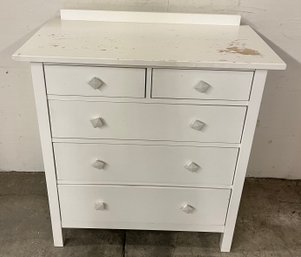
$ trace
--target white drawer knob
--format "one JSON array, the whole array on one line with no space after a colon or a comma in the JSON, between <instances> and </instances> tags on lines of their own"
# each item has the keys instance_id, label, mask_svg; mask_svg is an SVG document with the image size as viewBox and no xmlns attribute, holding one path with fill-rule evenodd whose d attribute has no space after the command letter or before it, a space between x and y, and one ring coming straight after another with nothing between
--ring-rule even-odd
<instances>
[{"instance_id":1,"label":"white drawer knob","mask_svg":"<svg viewBox=\"0 0 301 257\"><path fill-rule=\"evenodd\" d=\"M199 120L194 120L196 121L193 121L190 125L191 128L199 131L203 130L206 125L207 124Z\"/></svg>"},{"instance_id":2,"label":"white drawer knob","mask_svg":"<svg viewBox=\"0 0 301 257\"><path fill-rule=\"evenodd\" d=\"M97 160L91 165L95 168L100 169L104 169L106 165L106 163L105 162L100 160Z\"/></svg>"},{"instance_id":3,"label":"white drawer knob","mask_svg":"<svg viewBox=\"0 0 301 257\"><path fill-rule=\"evenodd\" d=\"M94 206L95 208L95 210L105 210L106 208L106 203L103 201L99 200L97 201L96 201Z\"/></svg>"},{"instance_id":4,"label":"white drawer knob","mask_svg":"<svg viewBox=\"0 0 301 257\"><path fill-rule=\"evenodd\" d=\"M201 80L194 88L199 92L203 93L207 93L211 87L211 85L206 82Z\"/></svg>"},{"instance_id":5,"label":"white drawer knob","mask_svg":"<svg viewBox=\"0 0 301 257\"><path fill-rule=\"evenodd\" d=\"M184 167L188 170L192 172L197 172L200 168L200 167L197 163L190 161L186 163Z\"/></svg>"},{"instance_id":6,"label":"white drawer knob","mask_svg":"<svg viewBox=\"0 0 301 257\"><path fill-rule=\"evenodd\" d=\"M92 88L96 89L100 89L104 84L104 82L100 79L96 77L93 77L88 83Z\"/></svg>"},{"instance_id":7,"label":"white drawer knob","mask_svg":"<svg viewBox=\"0 0 301 257\"><path fill-rule=\"evenodd\" d=\"M181 210L186 213L189 214L193 212L194 212L195 208L191 205L187 204L189 203L185 203L181 206Z\"/></svg>"},{"instance_id":8,"label":"white drawer knob","mask_svg":"<svg viewBox=\"0 0 301 257\"><path fill-rule=\"evenodd\" d=\"M102 118L99 117L99 118L92 119L90 120L94 128L100 128L104 126L105 124Z\"/></svg>"}]
</instances>

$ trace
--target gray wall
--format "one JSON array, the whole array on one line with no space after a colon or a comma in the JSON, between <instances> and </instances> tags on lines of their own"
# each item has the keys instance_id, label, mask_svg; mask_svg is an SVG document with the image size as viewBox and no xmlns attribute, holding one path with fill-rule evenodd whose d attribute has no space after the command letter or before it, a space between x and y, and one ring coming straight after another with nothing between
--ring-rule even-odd
<instances>
[{"instance_id":1,"label":"gray wall","mask_svg":"<svg viewBox=\"0 0 301 257\"><path fill-rule=\"evenodd\" d=\"M53 0L49 1L37 0L13 0L0 2L0 123L0 170L7 171L41 171L43 168L31 80L30 75L29 64L11 61L11 54L45 22L49 19L57 15L60 8L78 8L149 11L180 12L217 13L242 14L243 23L251 25L288 64L288 70L269 73L256 132L255 139L248 172L248 176L290 178L301 178L301 80L298 76L301 72L301 50L301 0L295 0L155 0Z\"/></svg>"}]
</instances>

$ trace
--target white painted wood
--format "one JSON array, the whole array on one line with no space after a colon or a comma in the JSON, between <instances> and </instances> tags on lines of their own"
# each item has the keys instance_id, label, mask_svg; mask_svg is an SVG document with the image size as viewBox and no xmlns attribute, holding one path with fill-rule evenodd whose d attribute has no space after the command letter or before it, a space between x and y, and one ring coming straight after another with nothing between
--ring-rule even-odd
<instances>
[{"instance_id":1,"label":"white painted wood","mask_svg":"<svg viewBox=\"0 0 301 257\"><path fill-rule=\"evenodd\" d=\"M111 11L103 10L83 10L61 9L60 12L62 20L89 21L115 22L148 23L161 23L184 24L196 24L221 25L225 25L240 26L241 15L205 14L189 13L191 14L184 13L142 12Z\"/></svg>"},{"instance_id":2,"label":"white painted wood","mask_svg":"<svg viewBox=\"0 0 301 257\"><path fill-rule=\"evenodd\" d=\"M179 146L139 145L120 145L98 144L69 144L55 143L54 148L58 180L60 184L70 181L78 183L109 184L129 184L183 186L230 186L232 183L238 152L238 148L191 147ZM198 170L192 170L186 169L186 164L192 162L198 165ZM102 162L101 169L99 169L99 162ZM93 164L97 161L97 167Z\"/></svg>"},{"instance_id":3,"label":"white painted wood","mask_svg":"<svg viewBox=\"0 0 301 257\"><path fill-rule=\"evenodd\" d=\"M59 185L59 194L61 206L62 220L63 227L110 228L112 224L118 224L118 228L144 229L142 228L162 230L162 227L168 227L168 230L177 230L179 225L187 230L195 231L203 226L223 226L225 221L226 214L230 195L230 190L224 189L203 189L181 188L157 187L148 187L108 186L81 186ZM191 213L186 213L180 208L187 203L196 209ZM95 210L95 204L99 201L104 202L106 207L104 210Z\"/></svg>"},{"instance_id":4,"label":"white painted wood","mask_svg":"<svg viewBox=\"0 0 301 257\"><path fill-rule=\"evenodd\" d=\"M151 92L152 76L152 70L154 69L150 68L147 68L146 73L146 86L145 97L144 102L150 101L149 102L153 103L153 99L151 99Z\"/></svg>"},{"instance_id":5,"label":"white painted wood","mask_svg":"<svg viewBox=\"0 0 301 257\"><path fill-rule=\"evenodd\" d=\"M236 221L243 187L248 163L255 130L262 96L264 88L266 77L267 71L256 71L254 76L253 89L251 94L250 103L248 110L241 144L241 148L237 164L236 174L235 175L229 208L227 216L225 230L222 236L221 241L221 252L229 252L231 248L232 240Z\"/></svg>"},{"instance_id":6,"label":"white painted wood","mask_svg":"<svg viewBox=\"0 0 301 257\"><path fill-rule=\"evenodd\" d=\"M216 184L217 185L205 186L192 186L170 185L160 184L146 183L142 184L142 183L120 184L113 184L99 183L95 183L95 181L85 181L85 183L77 181L71 180L65 180L64 182L60 181L58 181L58 185L97 185L104 186L102 185L109 186L113 186L117 185L122 186L129 186L133 187L140 186L148 186L161 187L165 187L170 188L168 187L187 188L191 188L200 189L204 188L213 189L227 189L232 190L233 186L231 185L227 186Z\"/></svg>"},{"instance_id":7,"label":"white painted wood","mask_svg":"<svg viewBox=\"0 0 301 257\"><path fill-rule=\"evenodd\" d=\"M179 141L216 142L236 143L240 143L246 108L244 107L214 106L195 106L173 105L149 104L116 103L102 102L59 101L52 100L49 102L50 114L52 125L52 135L56 138L105 138L128 139L164 140ZM190 123L197 119L200 120L206 124L204 128L200 131L191 128ZM100 117L106 125L101 128L94 128L91 124L90 119Z\"/></svg>"},{"instance_id":8,"label":"white painted wood","mask_svg":"<svg viewBox=\"0 0 301 257\"><path fill-rule=\"evenodd\" d=\"M249 100L249 98L253 76L253 72L222 71L188 70L166 69L153 69L152 86L152 98L166 98L199 99L208 99L231 100Z\"/></svg>"},{"instance_id":9,"label":"white painted wood","mask_svg":"<svg viewBox=\"0 0 301 257\"><path fill-rule=\"evenodd\" d=\"M63 21L55 19L46 24L27 42L13 55L15 60L37 62L50 62L82 64L120 65L118 66L130 65L148 67L172 67L232 69L285 69L286 65L260 37L248 26L191 25L169 24L101 22L71 21Z\"/></svg>"},{"instance_id":10,"label":"white painted wood","mask_svg":"<svg viewBox=\"0 0 301 257\"><path fill-rule=\"evenodd\" d=\"M62 227L146 229L218 232L223 233L221 241L221 251L230 251L243 185L266 75L268 69L285 69L286 65L249 26L229 26L198 24L191 23L212 23L212 16L172 14L74 11L63 11L63 20L55 19L47 23L21 48L13 55L16 60L47 63L43 75L43 64L32 63L33 79L45 167L54 240L56 246L63 246ZM46 78L48 96L45 87L44 74ZM88 18L103 21L84 21ZM55 164L57 168L58 180L56 176ZM60 213L60 206L62 211L62 224ZM75 21L70 19L84 19Z\"/></svg>"},{"instance_id":11,"label":"white painted wood","mask_svg":"<svg viewBox=\"0 0 301 257\"><path fill-rule=\"evenodd\" d=\"M100 67L57 65L45 65L45 76L47 87L47 93L55 95L68 95L91 96L121 97L144 98L145 90L145 69L124 68ZM94 78L99 79L104 84L100 85L98 90L89 85L89 82Z\"/></svg>"},{"instance_id":12,"label":"white painted wood","mask_svg":"<svg viewBox=\"0 0 301 257\"><path fill-rule=\"evenodd\" d=\"M146 98L130 98L132 99L122 97L114 98L108 98L104 97L101 99L98 97L69 96L48 95L48 100L73 100L87 102L99 101L100 100L113 103L128 103L126 102L135 103L144 103L150 104L155 103L159 104L186 105L197 105L220 106L248 106L249 101L238 101L240 100L234 101L225 100L197 99L191 99L169 98L150 98L150 92L151 86L147 86L146 91Z\"/></svg>"},{"instance_id":13,"label":"white painted wood","mask_svg":"<svg viewBox=\"0 0 301 257\"><path fill-rule=\"evenodd\" d=\"M59 202L56 181L56 176L54 156L52 147L50 127L45 85L43 69L43 65L39 63L31 63L32 79L33 83L38 120L44 164L45 173L47 184L47 189L49 201L49 205L54 245L58 247L63 247L63 237L61 225L60 207Z\"/></svg>"},{"instance_id":14,"label":"white painted wood","mask_svg":"<svg viewBox=\"0 0 301 257\"><path fill-rule=\"evenodd\" d=\"M119 144L128 145L144 145L149 146L147 145L169 146L178 146L201 147L209 147L226 148L230 147L231 148L239 148L241 144L233 143L235 144L229 143L215 143L209 142L205 143L199 142L185 142L169 141L163 140L157 141L145 140L147 139L139 140L134 140L132 139L128 140L112 139L82 138L52 138L52 142L55 143L65 143L88 144L101 144L103 143L113 145L121 145Z\"/></svg>"}]
</instances>

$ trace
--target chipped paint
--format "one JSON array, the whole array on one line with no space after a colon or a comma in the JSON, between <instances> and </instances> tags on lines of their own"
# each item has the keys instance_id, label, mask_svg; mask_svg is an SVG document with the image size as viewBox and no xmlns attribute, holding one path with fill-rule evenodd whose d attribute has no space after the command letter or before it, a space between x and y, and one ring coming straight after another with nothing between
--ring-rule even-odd
<instances>
[{"instance_id":1,"label":"chipped paint","mask_svg":"<svg viewBox=\"0 0 301 257\"><path fill-rule=\"evenodd\" d=\"M228 47L225 49L219 50L220 53L232 53L236 54L247 55L260 56L261 54L257 50L249 48L241 48L237 46L230 46L232 47Z\"/></svg>"}]
</instances>

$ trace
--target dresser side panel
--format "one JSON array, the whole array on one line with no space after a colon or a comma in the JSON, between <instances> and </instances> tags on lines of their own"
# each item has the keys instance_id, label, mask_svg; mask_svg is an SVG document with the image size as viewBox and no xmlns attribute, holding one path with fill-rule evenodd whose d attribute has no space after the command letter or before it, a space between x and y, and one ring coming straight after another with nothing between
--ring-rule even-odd
<instances>
[{"instance_id":1,"label":"dresser side panel","mask_svg":"<svg viewBox=\"0 0 301 257\"><path fill-rule=\"evenodd\" d=\"M221 252L229 252L231 248L232 240L239 207L242 192L249 159L254 135L263 92L267 73L267 71L263 70L257 70L254 77L250 99L250 101L247 112L242 138L240 151L233 183L233 188L229 205L228 213L226 219L225 230L222 236L221 241Z\"/></svg>"},{"instance_id":2,"label":"dresser side panel","mask_svg":"<svg viewBox=\"0 0 301 257\"><path fill-rule=\"evenodd\" d=\"M31 63L32 78L35 98L36 108L38 119L39 130L41 142L44 165L47 187L51 220L54 243L55 246L59 247L63 247L63 237L62 232L60 210L57 187L56 180L55 164L53 151L51 139L51 135L49 115L46 92L43 67L43 63Z\"/></svg>"}]
</instances>

